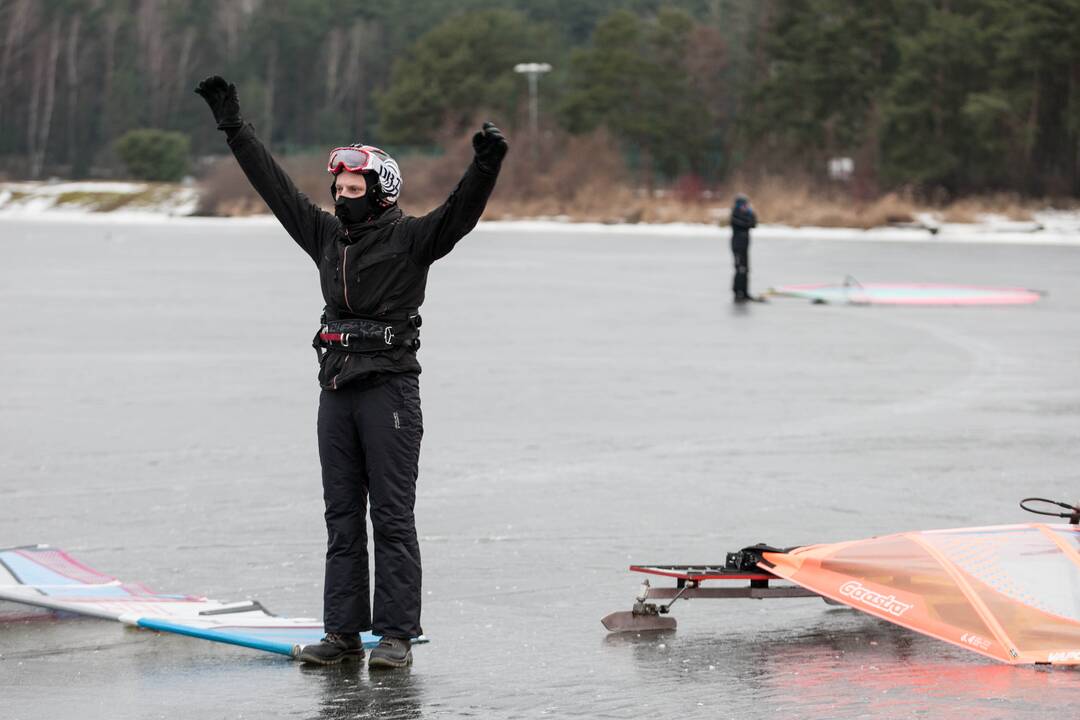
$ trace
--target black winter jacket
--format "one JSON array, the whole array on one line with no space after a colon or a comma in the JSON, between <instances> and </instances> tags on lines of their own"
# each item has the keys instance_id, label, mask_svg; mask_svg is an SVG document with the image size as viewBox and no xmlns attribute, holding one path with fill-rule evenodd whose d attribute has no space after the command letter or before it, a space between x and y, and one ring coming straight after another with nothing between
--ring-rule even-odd
<instances>
[{"instance_id":1,"label":"black winter jacket","mask_svg":"<svg viewBox=\"0 0 1080 720\"><path fill-rule=\"evenodd\" d=\"M459 240L471 231L480 219L498 174L471 163L461 181L443 204L423 217L407 216L395 205L371 222L349 226L348 236L342 222L334 215L323 210L301 193L254 133L253 127L248 123L229 139L229 145L248 179L287 232L318 266L327 319L367 318L389 323L401 322L418 311L424 300L428 269L432 263L450 252ZM360 354L331 349L322 357L319 378L322 388L337 389L350 382L374 382L388 373L420 372L415 349L400 344L383 351Z\"/></svg>"},{"instance_id":2,"label":"black winter jacket","mask_svg":"<svg viewBox=\"0 0 1080 720\"><path fill-rule=\"evenodd\" d=\"M730 223L732 228L732 243L749 244L749 229L756 227L756 217L752 209L748 206L734 207L731 213Z\"/></svg>"}]
</instances>

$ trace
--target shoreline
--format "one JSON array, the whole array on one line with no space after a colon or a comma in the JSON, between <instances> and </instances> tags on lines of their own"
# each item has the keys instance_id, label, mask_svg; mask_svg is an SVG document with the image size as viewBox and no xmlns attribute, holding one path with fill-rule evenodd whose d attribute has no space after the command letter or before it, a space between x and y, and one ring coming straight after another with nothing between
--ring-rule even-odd
<instances>
[{"instance_id":1,"label":"shoreline","mask_svg":"<svg viewBox=\"0 0 1080 720\"><path fill-rule=\"evenodd\" d=\"M832 241L973 244L1004 244L1080 246L1080 213L1061 213L1067 216L1059 227L1046 227L1038 230L1018 231L992 224L942 224L935 234L926 229L882 227L868 229L806 226L798 227L764 224L757 227L751 236L758 241L807 238ZM654 235L689 238L724 238L729 229L714 224L676 223L602 223L543 218L539 219L483 220L476 227L477 232L504 230L529 233L563 233L619 235ZM0 222L49 222L69 224L91 223L136 224L187 224L209 226L275 226L278 222L269 214L234 217L179 215L145 211L125 211L99 212L80 210L45 210L25 211L0 209Z\"/></svg>"},{"instance_id":2,"label":"shoreline","mask_svg":"<svg viewBox=\"0 0 1080 720\"><path fill-rule=\"evenodd\" d=\"M188 223L210 226L267 225L277 224L270 214L228 217L195 215L199 195L196 186L111 181L90 181L84 182L0 183L0 221L80 223L116 223L139 224ZM975 223L940 223L929 213L918 216L917 222L904 226L890 225L869 228L849 227L795 226L764 223L753 231L754 240L812 238L821 240L950 243L1001 243L1031 245L1080 245L1080 210L1045 210L1033 213L1032 221L1020 222L990 215ZM569 216L482 220L476 231L507 230L530 233L552 233L654 235L674 237L725 237L728 227L710 223L608 223L572 220Z\"/></svg>"}]
</instances>

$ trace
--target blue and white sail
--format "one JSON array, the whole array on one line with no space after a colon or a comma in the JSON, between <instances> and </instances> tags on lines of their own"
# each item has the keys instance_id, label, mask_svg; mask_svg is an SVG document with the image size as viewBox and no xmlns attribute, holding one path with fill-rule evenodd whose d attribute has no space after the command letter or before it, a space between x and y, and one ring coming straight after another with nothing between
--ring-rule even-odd
<instances>
[{"instance_id":1,"label":"blue and white sail","mask_svg":"<svg viewBox=\"0 0 1080 720\"><path fill-rule=\"evenodd\" d=\"M317 643L324 634L323 623L311 618L286 618L273 615L256 601L224 602L197 596L156 593L142 584L123 582L89 567L62 550L43 545L0 549L0 599L66 612L112 620L139 627L184 635L276 653L296 658L305 645ZM365 632L361 638L366 648L378 644L379 637Z\"/></svg>"}]
</instances>

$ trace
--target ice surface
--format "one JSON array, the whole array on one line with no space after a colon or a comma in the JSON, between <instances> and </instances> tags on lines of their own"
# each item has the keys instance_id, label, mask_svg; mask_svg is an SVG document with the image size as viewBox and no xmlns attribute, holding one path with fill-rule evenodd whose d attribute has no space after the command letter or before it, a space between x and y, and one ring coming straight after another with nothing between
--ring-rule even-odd
<instances>
[{"instance_id":1,"label":"ice surface","mask_svg":"<svg viewBox=\"0 0 1080 720\"><path fill-rule=\"evenodd\" d=\"M0 624L0 674L5 718L369 717L992 718L1044 717L1073 705L1080 674L1019 671L815 601L691 601L675 609L680 630L664 638L608 638L598 618L630 607L640 581L625 569L632 562L708 563L751 543L802 544L912 529L1028 521L1015 502L1030 495L1075 499L1079 459L1080 249L1065 245L829 241L805 231L787 236L754 235L751 287L842 278L1018 285L1050 292L1033 307L883 308L816 306L796 300L733 307L726 235L717 229L679 235L645 228L547 230L486 223L432 268L424 315L421 384L426 425L417 512L424 564L424 630L433 638L408 674L378 676L357 668L312 672L264 654L87 621L30 619ZM309 344L321 307L315 268L279 227L266 220L64 221L0 218L0 545L51 542L118 576L137 578L157 590L259 600L281 615L319 614L325 537L315 437L315 358Z\"/></svg>"}]
</instances>

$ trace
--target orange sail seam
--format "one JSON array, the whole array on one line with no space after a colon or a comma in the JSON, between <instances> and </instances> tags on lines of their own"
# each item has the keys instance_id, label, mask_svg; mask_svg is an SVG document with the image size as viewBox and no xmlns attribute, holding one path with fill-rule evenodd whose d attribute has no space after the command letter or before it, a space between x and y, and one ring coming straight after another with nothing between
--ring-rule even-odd
<instances>
[{"instance_id":1,"label":"orange sail seam","mask_svg":"<svg viewBox=\"0 0 1080 720\"><path fill-rule=\"evenodd\" d=\"M1000 644L1007 649L1011 657L1019 659L1019 653L1011 639L960 571L932 545L914 533L903 535L920 546L948 573Z\"/></svg>"},{"instance_id":2,"label":"orange sail seam","mask_svg":"<svg viewBox=\"0 0 1080 720\"><path fill-rule=\"evenodd\" d=\"M765 559L776 563L772 572L798 585L860 612L918 633L955 645L968 651L980 654L998 662L1010 663L1008 658L944 635L931 632L917 622L913 622L875 607L852 603L849 598L831 588L817 586L813 583L807 583L796 576L805 569L805 563L801 560L808 560L820 567L821 558L799 558L798 568L793 571L785 563L783 558L798 558L798 550L791 553L762 553ZM855 544L860 541L850 541L836 544L845 546ZM997 639L1000 646L1006 650L1009 646ZM904 536L903 532L883 537ZM775 561L770 559L770 555L776 557ZM830 552L830 557L836 553ZM824 547L820 545L813 548Z\"/></svg>"},{"instance_id":3,"label":"orange sail seam","mask_svg":"<svg viewBox=\"0 0 1080 720\"><path fill-rule=\"evenodd\" d=\"M1080 553L1071 546L1061 537L1059 533L1055 532L1046 524L1040 523L1035 525L1043 535L1047 537L1059 547L1065 556L1069 558L1072 562L1080 568Z\"/></svg>"}]
</instances>

